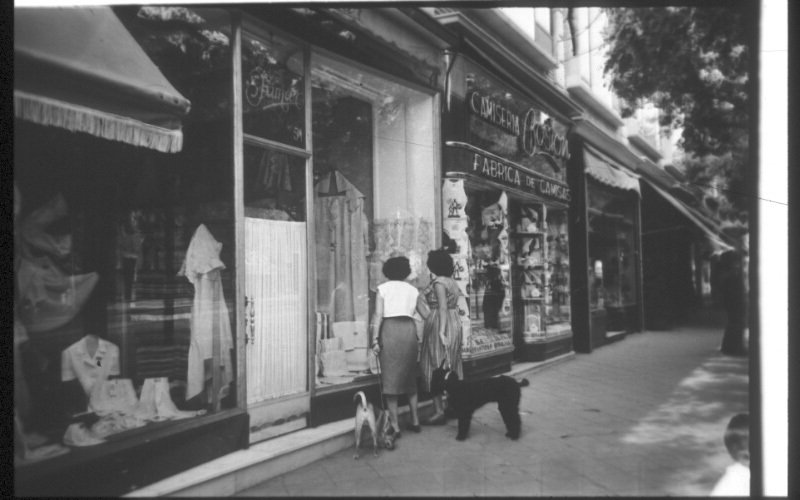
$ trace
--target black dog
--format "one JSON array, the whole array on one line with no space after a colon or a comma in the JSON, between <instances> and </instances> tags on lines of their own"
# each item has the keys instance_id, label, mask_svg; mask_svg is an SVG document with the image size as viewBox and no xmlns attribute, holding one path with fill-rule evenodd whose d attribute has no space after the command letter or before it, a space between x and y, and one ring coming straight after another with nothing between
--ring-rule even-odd
<instances>
[{"instance_id":1,"label":"black dog","mask_svg":"<svg viewBox=\"0 0 800 500\"><path fill-rule=\"evenodd\" d=\"M458 432L456 439L460 441L466 439L474 411L490 402L497 402L499 409L507 430L506 436L515 440L519 438L521 429L521 419L519 414L520 388L529 385L528 379L518 381L508 376L500 376L474 381L461 381L457 374L440 366L432 373L431 388L431 393L436 395L446 391L448 395L448 402L455 413L458 420Z\"/></svg>"}]
</instances>

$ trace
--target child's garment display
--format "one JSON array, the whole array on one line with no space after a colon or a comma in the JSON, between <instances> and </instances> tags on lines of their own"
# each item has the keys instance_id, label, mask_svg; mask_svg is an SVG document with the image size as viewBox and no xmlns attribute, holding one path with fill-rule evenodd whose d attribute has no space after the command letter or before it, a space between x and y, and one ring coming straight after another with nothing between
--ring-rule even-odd
<instances>
[{"instance_id":1,"label":"child's garment display","mask_svg":"<svg viewBox=\"0 0 800 500\"><path fill-rule=\"evenodd\" d=\"M226 388L233 379L231 351L233 347L231 328L228 310L224 297L220 272L227 267L219 258L222 244L215 239L204 224L200 224L196 230L188 247L183 265L178 274L183 275L194 285L195 293L192 309L191 324L191 339L188 358L186 400L190 399L203 391L206 380L211 378L212 373L205 373L205 361L213 358L213 339L215 334L219 337L221 376L221 388Z\"/></svg>"},{"instance_id":2,"label":"child's garment display","mask_svg":"<svg viewBox=\"0 0 800 500\"><path fill-rule=\"evenodd\" d=\"M87 343L89 336L87 335L63 351L61 357L61 380L65 382L78 379L86 395L90 397L97 382L103 383L110 375L120 375L120 361L119 348L114 344L103 339L97 339L98 344L94 353L90 355Z\"/></svg>"}]
</instances>

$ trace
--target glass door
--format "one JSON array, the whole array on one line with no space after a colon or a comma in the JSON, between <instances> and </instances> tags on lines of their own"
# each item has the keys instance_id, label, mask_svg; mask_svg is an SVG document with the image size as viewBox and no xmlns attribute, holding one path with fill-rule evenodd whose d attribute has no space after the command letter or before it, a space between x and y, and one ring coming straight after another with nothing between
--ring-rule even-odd
<instances>
[{"instance_id":1,"label":"glass door","mask_svg":"<svg viewBox=\"0 0 800 500\"><path fill-rule=\"evenodd\" d=\"M310 153L306 150L307 58L303 46L246 20L241 43L241 88L243 143L244 265L244 292L247 403L250 416L250 441L254 442L305 427L310 406L310 390L308 382L309 335L308 250L309 244L307 206L309 189Z\"/></svg>"}]
</instances>

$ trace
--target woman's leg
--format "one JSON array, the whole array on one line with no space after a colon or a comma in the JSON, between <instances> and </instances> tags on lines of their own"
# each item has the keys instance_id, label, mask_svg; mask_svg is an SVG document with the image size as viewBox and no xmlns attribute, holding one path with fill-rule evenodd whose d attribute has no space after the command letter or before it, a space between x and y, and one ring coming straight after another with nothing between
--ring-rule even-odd
<instances>
[{"instance_id":1,"label":"woman's leg","mask_svg":"<svg viewBox=\"0 0 800 500\"><path fill-rule=\"evenodd\" d=\"M392 425L395 431L398 432L400 431L398 420L398 396L394 395L386 395L387 403L391 419Z\"/></svg>"},{"instance_id":2,"label":"woman's leg","mask_svg":"<svg viewBox=\"0 0 800 500\"><path fill-rule=\"evenodd\" d=\"M408 395L409 404L412 421L412 425L417 426L420 424L418 416L418 397L416 392Z\"/></svg>"}]
</instances>

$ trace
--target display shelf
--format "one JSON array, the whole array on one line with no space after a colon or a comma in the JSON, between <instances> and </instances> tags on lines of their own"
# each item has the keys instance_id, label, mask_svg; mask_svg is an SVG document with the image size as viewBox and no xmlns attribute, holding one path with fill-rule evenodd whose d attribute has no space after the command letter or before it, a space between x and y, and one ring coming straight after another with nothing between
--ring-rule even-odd
<instances>
[{"instance_id":1,"label":"display shelf","mask_svg":"<svg viewBox=\"0 0 800 500\"><path fill-rule=\"evenodd\" d=\"M539 236L543 236L546 234L543 232L515 232L510 234L511 237L530 237Z\"/></svg>"}]
</instances>

